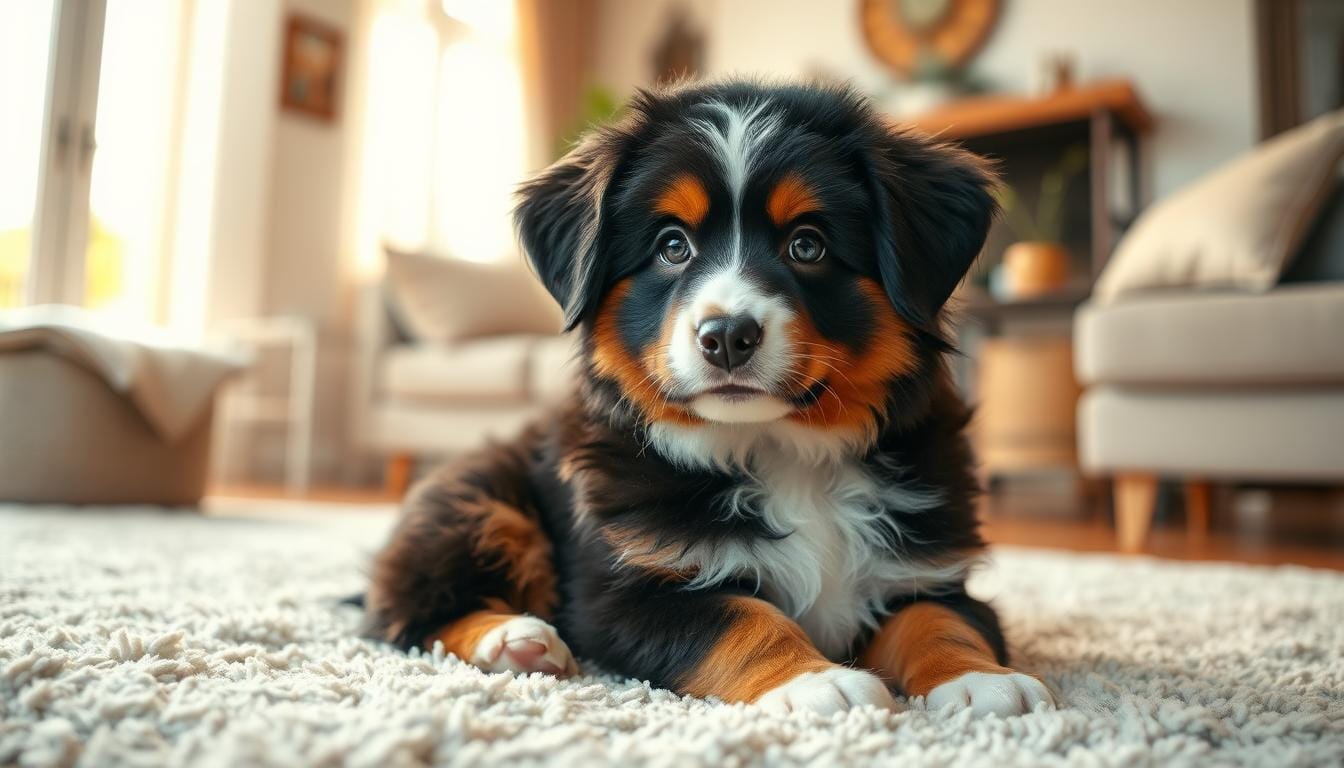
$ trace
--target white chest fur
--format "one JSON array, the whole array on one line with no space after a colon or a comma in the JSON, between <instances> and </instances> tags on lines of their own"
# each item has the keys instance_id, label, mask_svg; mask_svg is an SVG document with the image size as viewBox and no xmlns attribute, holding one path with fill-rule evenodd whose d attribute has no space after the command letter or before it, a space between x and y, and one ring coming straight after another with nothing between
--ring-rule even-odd
<instances>
[{"instance_id":1,"label":"white chest fur","mask_svg":"<svg viewBox=\"0 0 1344 768\"><path fill-rule=\"evenodd\" d=\"M674 566L695 568L699 575L690 586L705 589L732 579L756 580L763 596L794 618L823 653L837 661L846 657L857 634L879 622L889 601L895 597L933 591L963 581L974 562L973 557L940 562L922 561L905 553L918 551L918 542L904 541L901 519L907 515L937 514L938 494L876 480L864 466L850 458L806 463L789 450L753 451L748 466L750 477L729 499L728 514L753 516L784 536L715 546L698 545L681 554ZM909 546L890 547L893 540Z\"/></svg>"}]
</instances>

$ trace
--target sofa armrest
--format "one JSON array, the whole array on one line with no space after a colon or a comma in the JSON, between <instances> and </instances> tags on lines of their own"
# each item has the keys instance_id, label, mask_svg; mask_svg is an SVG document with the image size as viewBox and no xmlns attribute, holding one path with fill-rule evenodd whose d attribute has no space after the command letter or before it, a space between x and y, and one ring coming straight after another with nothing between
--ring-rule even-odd
<instances>
[{"instance_id":1,"label":"sofa armrest","mask_svg":"<svg viewBox=\"0 0 1344 768\"><path fill-rule=\"evenodd\" d=\"M367 449L375 447L371 432L372 414L378 403L378 375L386 352L401 340L389 312L385 288L381 279L372 278L362 281L356 288L353 334L353 353L351 357L350 416L349 422L351 442L357 447Z\"/></svg>"}]
</instances>

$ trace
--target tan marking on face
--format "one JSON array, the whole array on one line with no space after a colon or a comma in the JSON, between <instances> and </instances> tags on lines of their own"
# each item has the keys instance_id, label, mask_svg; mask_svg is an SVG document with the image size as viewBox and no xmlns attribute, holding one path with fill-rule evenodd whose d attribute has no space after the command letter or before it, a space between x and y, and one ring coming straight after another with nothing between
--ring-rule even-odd
<instances>
[{"instance_id":1,"label":"tan marking on face","mask_svg":"<svg viewBox=\"0 0 1344 768\"><path fill-rule=\"evenodd\" d=\"M502 601L486 599L487 608L469 614L447 625L426 639L423 648L431 651L436 640L442 642L445 652L453 654L464 660L471 658L484 635L493 629L521 614L508 608Z\"/></svg>"},{"instance_id":2,"label":"tan marking on face","mask_svg":"<svg viewBox=\"0 0 1344 768\"><path fill-rule=\"evenodd\" d=\"M707 303L694 309L695 314L691 319L693 324L698 327L699 324L711 318L720 317L725 317L730 314L726 308L719 304L715 303Z\"/></svg>"},{"instance_id":3,"label":"tan marking on face","mask_svg":"<svg viewBox=\"0 0 1344 768\"><path fill-rule=\"evenodd\" d=\"M728 702L749 702L803 673L820 671L837 666L824 658L797 624L772 605L760 599L748 597L730 597L732 622L709 652L677 686L678 691L697 696L717 696Z\"/></svg>"},{"instance_id":4,"label":"tan marking on face","mask_svg":"<svg viewBox=\"0 0 1344 768\"><path fill-rule=\"evenodd\" d=\"M856 351L825 338L805 315L798 315L789 322L787 331L797 355L797 362L791 372L800 392L824 381L826 389L813 405L790 414L789 419L801 424L844 431L856 431L869 438L876 436L879 415L885 413L889 384L894 378L913 372L918 365L911 329L895 312L881 286L869 278L859 278L858 287L872 308L873 329L864 350Z\"/></svg>"},{"instance_id":5,"label":"tan marking on face","mask_svg":"<svg viewBox=\"0 0 1344 768\"><path fill-rule=\"evenodd\" d=\"M1005 673L1014 671L998 664L988 642L956 612L937 603L915 603L892 615L879 629L860 656L860 665L872 670L885 680L897 684L907 695L924 696L938 686L970 672Z\"/></svg>"},{"instance_id":6,"label":"tan marking on face","mask_svg":"<svg viewBox=\"0 0 1344 768\"><path fill-rule=\"evenodd\" d=\"M661 384L670 380L672 376L668 357L677 311L669 311L663 325L659 340L651 345L642 359L634 357L627 349L619 334L618 323L619 309L630 289L630 278L626 278L615 285L605 298L594 321L592 358L595 372L600 376L616 382L626 399L631 403L650 421L659 421L687 426L700 424L701 420L679 405L667 401L663 394Z\"/></svg>"},{"instance_id":7,"label":"tan marking on face","mask_svg":"<svg viewBox=\"0 0 1344 768\"><path fill-rule=\"evenodd\" d=\"M812 188L796 173L790 173L779 181L768 196L766 210L776 227L783 227L802 215L819 211L821 206Z\"/></svg>"},{"instance_id":8,"label":"tan marking on face","mask_svg":"<svg viewBox=\"0 0 1344 768\"><path fill-rule=\"evenodd\" d=\"M655 204L655 212L674 217L694 228L701 224L709 211L709 197L703 184L694 176L688 173L676 177L661 193Z\"/></svg>"}]
</instances>

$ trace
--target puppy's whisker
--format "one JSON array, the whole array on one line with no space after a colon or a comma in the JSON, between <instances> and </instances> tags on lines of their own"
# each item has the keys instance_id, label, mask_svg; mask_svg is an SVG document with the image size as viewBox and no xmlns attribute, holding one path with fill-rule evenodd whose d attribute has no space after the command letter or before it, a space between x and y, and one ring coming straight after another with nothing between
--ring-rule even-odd
<instances>
[{"instance_id":1,"label":"puppy's whisker","mask_svg":"<svg viewBox=\"0 0 1344 768\"><path fill-rule=\"evenodd\" d=\"M849 387L856 389L858 388L850 378L838 367L830 363L825 360L808 355L803 354L799 356L806 360L814 360L828 369L844 380Z\"/></svg>"},{"instance_id":2,"label":"puppy's whisker","mask_svg":"<svg viewBox=\"0 0 1344 768\"><path fill-rule=\"evenodd\" d=\"M806 354L800 354L799 357L802 361L815 361L842 379L851 388L858 389L853 382L841 369L825 360ZM818 379L818 383L825 387L829 388L822 379ZM835 393L833 389L832 392L839 399L838 393Z\"/></svg>"},{"instance_id":3,"label":"puppy's whisker","mask_svg":"<svg viewBox=\"0 0 1344 768\"><path fill-rule=\"evenodd\" d=\"M815 379L813 384L808 385L805 377L800 382L805 390L809 389L813 386L821 385L823 391L830 394L835 400L842 414L846 413L847 409L844 401L836 390L829 385L822 379ZM806 376L800 372L795 372L801 376Z\"/></svg>"}]
</instances>

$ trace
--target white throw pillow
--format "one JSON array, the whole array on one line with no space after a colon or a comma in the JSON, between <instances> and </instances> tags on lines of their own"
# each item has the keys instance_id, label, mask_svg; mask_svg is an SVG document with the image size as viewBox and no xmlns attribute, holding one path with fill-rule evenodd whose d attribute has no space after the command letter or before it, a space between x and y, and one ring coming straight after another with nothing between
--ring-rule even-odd
<instances>
[{"instance_id":1,"label":"white throw pillow","mask_svg":"<svg viewBox=\"0 0 1344 768\"><path fill-rule=\"evenodd\" d=\"M1337 179L1337 167L1344 152L1344 109L1323 116L1271 139L1148 208L1125 236L1098 281L1093 294L1100 300L1110 300L1130 292L1163 287L1228 287L1261 292L1274 286L1288 261L1300 245Z\"/></svg>"},{"instance_id":2,"label":"white throw pillow","mask_svg":"<svg viewBox=\"0 0 1344 768\"><path fill-rule=\"evenodd\" d=\"M557 334L562 328L562 312L537 280L521 263L483 264L425 254L401 252L388 249L386 283L393 310L404 329L418 341L445 343L471 338L511 334Z\"/></svg>"}]
</instances>

